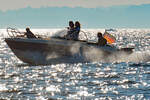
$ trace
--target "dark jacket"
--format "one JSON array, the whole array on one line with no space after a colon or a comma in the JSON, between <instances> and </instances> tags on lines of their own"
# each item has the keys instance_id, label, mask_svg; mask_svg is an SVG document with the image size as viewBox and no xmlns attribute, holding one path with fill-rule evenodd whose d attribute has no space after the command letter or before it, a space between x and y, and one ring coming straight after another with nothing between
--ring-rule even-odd
<instances>
[{"instance_id":1,"label":"dark jacket","mask_svg":"<svg viewBox=\"0 0 150 100\"><path fill-rule=\"evenodd\" d=\"M106 39L102 37L98 37L98 45L101 46L105 46L107 44L107 40Z\"/></svg>"},{"instance_id":2,"label":"dark jacket","mask_svg":"<svg viewBox=\"0 0 150 100\"><path fill-rule=\"evenodd\" d=\"M36 37L31 31L28 31L24 34L28 37L26 38L36 38Z\"/></svg>"},{"instance_id":3,"label":"dark jacket","mask_svg":"<svg viewBox=\"0 0 150 100\"><path fill-rule=\"evenodd\" d=\"M78 40L79 37L80 27L75 27L75 29L73 33L73 38L74 40Z\"/></svg>"}]
</instances>

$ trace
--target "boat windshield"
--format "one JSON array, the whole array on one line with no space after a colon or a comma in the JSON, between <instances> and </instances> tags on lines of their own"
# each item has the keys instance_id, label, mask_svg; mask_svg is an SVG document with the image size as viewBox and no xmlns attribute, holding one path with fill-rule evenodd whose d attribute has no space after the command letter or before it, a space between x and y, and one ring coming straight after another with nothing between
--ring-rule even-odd
<instances>
[{"instance_id":1,"label":"boat windshield","mask_svg":"<svg viewBox=\"0 0 150 100\"><path fill-rule=\"evenodd\" d=\"M64 37L64 35L66 35L68 31L67 29L62 29L64 30L60 30L56 32L56 33L51 36L53 37Z\"/></svg>"},{"instance_id":2,"label":"boat windshield","mask_svg":"<svg viewBox=\"0 0 150 100\"><path fill-rule=\"evenodd\" d=\"M64 36L68 33L68 29L62 29L64 30L60 30L56 32L56 33L51 36L55 38L60 38L65 39ZM87 32L85 32L81 30L79 34L79 40L84 41L88 41Z\"/></svg>"}]
</instances>

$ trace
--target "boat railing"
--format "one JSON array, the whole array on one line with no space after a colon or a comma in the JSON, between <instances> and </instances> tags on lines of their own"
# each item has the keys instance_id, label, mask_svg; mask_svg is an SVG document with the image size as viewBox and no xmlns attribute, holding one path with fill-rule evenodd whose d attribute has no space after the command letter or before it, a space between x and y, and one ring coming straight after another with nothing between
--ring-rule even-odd
<instances>
[{"instance_id":1,"label":"boat railing","mask_svg":"<svg viewBox=\"0 0 150 100\"><path fill-rule=\"evenodd\" d=\"M81 35L83 33L86 39L87 42L88 40L88 36L86 35L89 33L82 30L80 32Z\"/></svg>"},{"instance_id":2,"label":"boat railing","mask_svg":"<svg viewBox=\"0 0 150 100\"><path fill-rule=\"evenodd\" d=\"M23 35L24 33L19 31L18 29L14 28L8 27L7 30L8 35L13 38L16 37Z\"/></svg>"}]
</instances>

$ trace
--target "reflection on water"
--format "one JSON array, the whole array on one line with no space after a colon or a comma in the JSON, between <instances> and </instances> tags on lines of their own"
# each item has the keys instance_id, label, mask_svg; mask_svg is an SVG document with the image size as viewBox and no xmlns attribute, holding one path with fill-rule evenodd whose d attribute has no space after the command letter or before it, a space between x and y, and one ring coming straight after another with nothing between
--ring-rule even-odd
<instances>
[{"instance_id":1,"label":"reflection on water","mask_svg":"<svg viewBox=\"0 0 150 100\"><path fill-rule=\"evenodd\" d=\"M140 62L136 63L132 61L130 62L121 62L107 63L97 62L85 63L65 64L61 64L42 66L30 66L21 62L11 51L8 47L4 41L1 35L0 44L0 99L30 99L45 100L56 99L81 100L79 99L87 100L94 99L96 100L103 99L149 99L150 97L150 62ZM149 53L149 46L150 40L148 37L147 30L118 30L117 34L113 34L117 37L117 44L115 45L122 47L130 45L135 45L135 52L139 52L137 54ZM138 58L142 57L139 54ZM147 56L149 54L144 54Z\"/></svg>"}]
</instances>

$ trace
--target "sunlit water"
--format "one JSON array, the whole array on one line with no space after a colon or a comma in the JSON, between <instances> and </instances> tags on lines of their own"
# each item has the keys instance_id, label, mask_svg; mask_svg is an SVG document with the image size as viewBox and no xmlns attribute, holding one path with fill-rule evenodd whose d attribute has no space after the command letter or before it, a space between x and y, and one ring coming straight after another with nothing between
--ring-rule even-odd
<instances>
[{"instance_id":1,"label":"sunlit water","mask_svg":"<svg viewBox=\"0 0 150 100\"><path fill-rule=\"evenodd\" d=\"M17 58L8 47L4 41L4 37L8 37L5 30L0 30L0 99L16 99L49 100L54 99L66 100L64 99L71 100L85 100L116 99L136 99L141 100L146 99L150 99L150 51L149 53L150 47L150 30L146 29L118 29L117 32L112 33L117 39L115 46L119 48L124 47L134 47L134 53L130 56L124 60L126 62L116 61L112 63L94 62L89 63L63 64L59 64L43 66L29 66L24 63ZM91 32L87 34L91 41L96 40L96 33L99 31L104 32L104 29L89 29L84 31ZM58 29L41 30L37 29L32 31L37 34L45 34L50 36L55 33Z\"/></svg>"}]
</instances>

